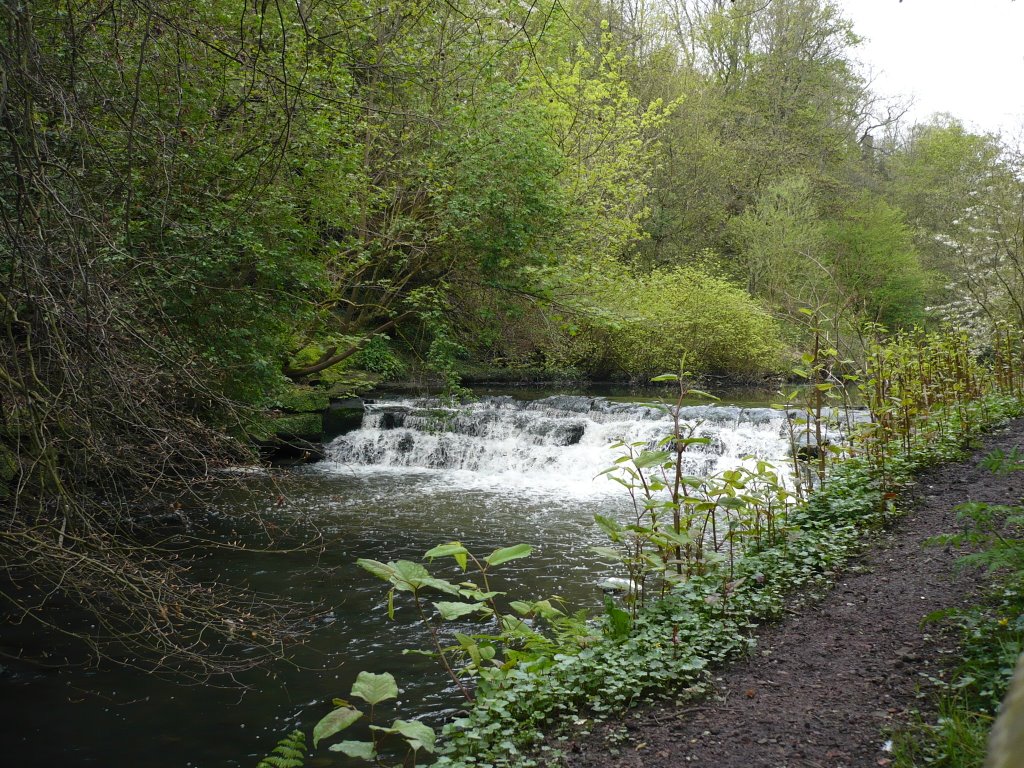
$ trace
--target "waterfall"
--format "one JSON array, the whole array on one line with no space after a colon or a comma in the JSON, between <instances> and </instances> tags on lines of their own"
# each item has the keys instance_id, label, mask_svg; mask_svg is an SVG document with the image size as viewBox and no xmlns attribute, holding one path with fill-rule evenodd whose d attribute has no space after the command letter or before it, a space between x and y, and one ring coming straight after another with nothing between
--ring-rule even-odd
<instances>
[{"instance_id":1,"label":"waterfall","mask_svg":"<svg viewBox=\"0 0 1024 768\"><path fill-rule=\"evenodd\" d=\"M671 421L666 411L649 405L615 402L603 398L562 395L527 401L506 397L486 397L454 408L432 398L393 400L367 404L361 428L339 437L327 446L326 460L318 465L320 471L360 473L433 473L444 487L502 490L544 490L572 496L622 494L622 488L601 474L623 451L609 448L614 442L640 443L652 448L671 431ZM708 445L692 445L685 454L685 473L705 476L739 465L749 457L771 461L781 468L785 465L788 445L785 411L729 406L688 406L680 413L685 424L695 426L694 435L711 439Z\"/></svg>"}]
</instances>

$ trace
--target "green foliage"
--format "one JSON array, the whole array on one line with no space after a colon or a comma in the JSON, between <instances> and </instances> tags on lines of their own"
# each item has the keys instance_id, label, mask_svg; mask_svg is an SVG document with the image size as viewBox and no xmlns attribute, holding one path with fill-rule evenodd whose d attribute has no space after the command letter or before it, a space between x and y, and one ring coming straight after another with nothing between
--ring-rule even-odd
<instances>
[{"instance_id":1,"label":"green foliage","mask_svg":"<svg viewBox=\"0 0 1024 768\"><path fill-rule=\"evenodd\" d=\"M985 758L988 735L1024 646L1024 540L1020 534L1024 520L1024 508L969 501L957 507L958 516L966 525L964 532L936 537L932 544L969 544L974 551L960 558L961 565L986 568L996 579L983 603L969 608L940 612L933 620L942 619L958 628L960 636L960 662L946 681L934 681L938 686L938 719L933 724L921 719L912 728L896 733L894 766L908 768L922 763L947 768L980 768ZM1017 467L1007 464L1007 456L1001 452L988 454L984 463L994 472L1016 471Z\"/></svg>"},{"instance_id":2,"label":"green foliage","mask_svg":"<svg viewBox=\"0 0 1024 768\"><path fill-rule=\"evenodd\" d=\"M944 768L982 768L987 751L987 741L992 722L992 716L973 712L954 695L940 702L937 723L931 724L920 718L912 725L911 729L899 731L893 735L892 768L918 768L922 766L934 766Z\"/></svg>"},{"instance_id":3,"label":"green foliage","mask_svg":"<svg viewBox=\"0 0 1024 768\"><path fill-rule=\"evenodd\" d=\"M738 376L756 377L779 369L782 350L778 326L768 313L741 289L694 268L679 268L671 270L658 270L643 276L616 275L615 283L606 288L599 300L611 312L615 307L616 319L607 333L608 365L636 379L648 379L662 370L666 361L686 359L696 373L726 373Z\"/></svg>"},{"instance_id":4,"label":"green foliage","mask_svg":"<svg viewBox=\"0 0 1024 768\"><path fill-rule=\"evenodd\" d=\"M359 352L353 356L353 366L381 375L384 380L394 380L399 378L407 372L407 367L395 354L391 348L387 337L382 335L376 335L363 345Z\"/></svg>"},{"instance_id":5,"label":"green foliage","mask_svg":"<svg viewBox=\"0 0 1024 768\"><path fill-rule=\"evenodd\" d=\"M515 88L500 83L479 102L457 106L454 116L458 132L457 143L449 150L456 162L452 191L445 203L457 244L465 250L465 259L479 267L484 277L499 284L513 284L534 270L542 269L558 256L554 248L560 243L560 230L567 224L565 192L558 180L566 160L550 136L540 104L530 98L527 87Z\"/></svg>"},{"instance_id":6,"label":"green foliage","mask_svg":"<svg viewBox=\"0 0 1024 768\"><path fill-rule=\"evenodd\" d=\"M895 330L908 328L923 321L924 305L929 280L920 264L910 229L905 223L903 213L885 202L865 195L844 212L842 219L831 227L831 238L834 249L834 272L843 298L854 305L865 319Z\"/></svg>"},{"instance_id":7,"label":"green foliage","mask_svg":"<svg viewBox=\"0 0 1024 768\"><path fill-rule=\"evenodd\" d=\"M966 332L930 333L915 331L899 335L886 344L875 344L869 348L866 369L857 386L872 415L870 423L862 425L857 440L859 447L884 477L893 459L910 455L927 445L955 445L992 420L992 413L1003 413L1016 402L1019 363L1015 357L1000 358L1001 373L994 377L972 353Z\"/></svg>"},{"instance_id":8,"label":"green foliage","mask_svg":"<svg viewBox=\"0 0 1024 768\"><path fill-rule=\"evenodd\" d=\"M927 267L943 277L934 312L941 319L969 331L978 343L987 341L997 320L1009 320L1021 326L1024 289L1020 281L1021 242L1013 221L1018 220L1021 208L1021 155L994 135L972 133L950 116L938 116L929 123L914 127L887 163L889 175L886 189L891 200L903 209L914 228L915 241Z\"/></svg>"},{"instance_id":9,"label":"green foliage","mask_svg":"<svg viewBox=\"0 0 1024 768\"><path fill-rule=\"evenodd\" d=\"M388 673L378 674L361 671L352 687L351 695L362 699L372 706L389 699L397 698L399 693L398 687L393 676Z\"/></svg>"},{"instance_id":10,"label":"green foliage","mask_svg":"<svg viewBox=\"0 0 1024 768\"><path fill-rule=\"evenodd\" d=\"M305 765L306 735L300 730L295 730L286 736L279 740L272 752L257 763L257 768L301 768Z\"/></svg>"},{"instance_id":11,"label":"green foliage","mask_svg":"<svg viewBox=\"0 0 1024 768\"><path fill-rule=\"evenodd\" d=\"M829 250L824 220L820 217L810 184L805 177L789 177L763 189L756 203L728 222L729 237L742 260L748 291L767 300L774 307L784 308L792 314L800 308L794 304L816 303L811 293L822 283L820 269L814 262L822 260Z\"/></svg>"},{"instance_id":12,"label":"green foliage","mask_svg":"<svg viewBox=\"0 0 1024 768\"><path fill-rule=\"evenodd\" d=\"M681 702L706 690L706 668L749 649L748 628L757 620L778 615L788 590L821 586L860 545L863 531L880 525L892 514L892 489L905 483L924 465L960 455L965 437L1021 410L1019 403L996 392L987 394L967 386L975 374L957 356L957 335L948 340L936 336L930 343L935 379L933 394L948 393L929 409L915 410L913 433L929 436L904 443L898 432L887 433L893 448L884 450L884 460L870 454L841 462L802 506L788 506L777 481L758 492L755 474L734 473L718 481L679 478L680 494L672 495L674 453L685 446L686 435L676 432L661 447L630 446L619 463L623 484L637 501L638 521L625 525L609 519L597 519L616 545L600 552L625 564L639 590L647 578L662 579L670 586L656 602L631 601L632 613L609 604L601 621L602 635L574 649L560 647L508 670L504 685L482 691L469 715L448 725L440 765L530 765L528 745L561 724L610 717L647 696L667 696ZM778 505L772 535L755 536L756 525L724 525L723 538L706 539L700 560L693 551L682 557L670 551L695 539L660 535L693 530L687 515L718 505L721 518L757 521L759 504ZM817 382L826 383L823 366L835 355L823 346L804 363ZM733 535L745 528L742 556L732 557ZM681 513L679 527L669 520L676 503ZM643 489L659 487L668 493L660 497ZM1013 664L993 663L1005 673ZM1016 644L1000 659L1012 658Z\"/></svg>"},{"instance_id":13,"label":"green foliage","mask_svg":"<svg viewBox=\"0 0 1024 768\"><path fill-rule=\"evenodd\" d=\"M382 758L388 748L387 742L400 741L395 739L387 740L388 736L398 736L408 752L407 756L415 766L417 756L421 751L431 753L435 751L436 736L432 728L421 722L395 719L388 728L374 724L375 706L385 701L397 698L399 691L395 678L389 673L377 674L361 671L351 689L350 696L361 699L369 705L368 728L371 740L343 740L330 745L329 750L379 765L384 764ZM335 708L321 719L313 728L314 749L322 740L329 739L346 730L364 717L364 713L356 709L345 700L334 699ZM395 765L408 765L405 759Z\"/></svg>"},{"instance_id":14,"label":"green foliage","mask_svg":"<svg viewBox=\"0 0 1024 768\"><path fill-rule=\"evenodd\" d=\"M328 738L347 728L362 717L363 713L349 706L339 706L319 721L313 729L313 747L317 747L321 739Z\"/></svg>"},{"instance_id":15,"label":"green foliage","mask_svg":"<svg viewBox=\"0 0 1024 768\"><path fill-rule=\"evenodd\" d=\"M819 310L804 308L799 311L806 321L809 349L801 355L800 363L791 373L804 385L790 391L775 407L787 410L786 431L789 442L794 492L798 498L805 499L807 491L821 485L825 480L828 467L846 454L846 447L832 443L831 434L852 435L854 431L850 418L851 399L848 386L859 379L856 375L842 372L849 362L842 360L833 340L828 318Z\"/></svg>"},{"instance_id":16,"label":"green foliage","mask_svg":"<svg viewBox=\"0 0 1024 768\"><path fill-rule=\"evenodd\" d=\"M528 746L561 724L613 717L646 697L663 696L681 702L706 692L709 667L748 651L752 644L748 633L754 620L780 615L784 594L793 589L808 589L826 583L830 573L858 548L862 526L874 524L886 514L882 491L865 466L852 462L843 466L807 508L792 510L775 543L752 547L730 567L724 561L675 584L663 597L636 611L636 619L612 604L600 621L602 635L576 650L564 647L508 671L505 685L479 697L470 713L445 727L440 766L458 766L485 763L501 766L530 765Z\"/></svg>"}]
</instances>

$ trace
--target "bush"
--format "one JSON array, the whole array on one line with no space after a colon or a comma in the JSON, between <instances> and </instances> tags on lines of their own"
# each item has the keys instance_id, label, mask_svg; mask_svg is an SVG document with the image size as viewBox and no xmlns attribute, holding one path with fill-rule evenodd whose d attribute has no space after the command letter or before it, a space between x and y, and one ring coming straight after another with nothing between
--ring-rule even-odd
<instances>
[{"instance_id":1,"label":"bush","mask_svg":"<svg viewBox=\"0 0 1024 768\"><path fill-rule=\"evenodd\" d=\"M620 279L605 298L606 305L622 317L608 332L607 353L610 365L635 379L644 379L662 373L675 362L685 357L688 369L696 373L717 373L738 376L756 376L778 371L782 366L783 345L778 325L765 310L741 288L691 267L656 271L646 276Z\"/></svg>"}]
</instances>

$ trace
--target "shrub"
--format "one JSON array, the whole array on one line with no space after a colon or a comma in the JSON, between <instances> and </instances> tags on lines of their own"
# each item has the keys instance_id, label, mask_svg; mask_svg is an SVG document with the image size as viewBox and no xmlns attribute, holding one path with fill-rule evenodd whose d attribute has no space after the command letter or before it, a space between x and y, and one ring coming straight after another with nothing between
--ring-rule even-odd
<instances>
[{"instance_id":1,"label":"shrub","mask_svg":"<svg viewBox=\"0 0 1024 768\"><path fill-rule=\"evenodd\" d=\"M645 276L620 279L605 298L606 306L616 309L622 318L608 334L607 352L611 365L635 379L646 379L674 366L671 362L685 358L689 369L696 373L716 373L753 377L780 370L783 348L779 327L767 311L738 286L691 267L668 270L656 270Z\"/></svg>"}]
</instances>

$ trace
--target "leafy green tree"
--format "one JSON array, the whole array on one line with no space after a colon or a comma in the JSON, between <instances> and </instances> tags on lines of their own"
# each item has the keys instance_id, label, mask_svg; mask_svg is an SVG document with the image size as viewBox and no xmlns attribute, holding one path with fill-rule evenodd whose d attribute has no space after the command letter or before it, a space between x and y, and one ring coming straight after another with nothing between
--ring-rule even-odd
<instances>
[{"instance_id":1,"label":"leafy green tree","mask_svg":"<svg viewBox=\"0 0 1024 768\"><path fill-rule=\"evenodd\" d=\"M923 321L929 282L929 277L921 265L913 240L912 231L905 223L903 213L881 199L864 195L845 211L842 218L829 226L830 238L835 249L832 261L833 272L842 305L853 309L859 316L892 329L908 328Z\"/></svg>"},{"instance_id":2,"label":"leafy green tree","mask_svg":"<svg viewBox=\"0 0 1024 768\"><path fill-rule=\"evenodd\" d=\"M756 202L764 190L790 176L804 176L813 185L843 176L860 155L857 139L870 111L869 95L850 58L859 40L834 4L817 0L781 0L773 3L682 0L669 4L668 30L678 46L680 105L667 124L652 195L651 242L644 251L658 263L686 258L710 247L725 252L726 222Z\"/></svg>"},{"instance_id":3,"label":"leafy green tree","mask_svg":"<svg viewBox=\"0 0 1024 768\"><path fill-rule=\"evenodd\" d=\"M729 221L728 232L738 256L741 272L746 277L748 292L762 298L772 306L791 314L798 312L803 307L820 305L825 297L820 294L821 288L830 289L820 266L830 251L825 221L819 215L813 193L807 180L801 177L790 177L782 180L764 190L754 205Z\"/></svg>"},{"instance_id":4,"label":"leafy green tree","mask_svg":"<svg viewBox=\"0 0 1024 768\"><path fill-rule=\"evenodd\" d=\"M1024 322L1024 243L1019 232L1024 200L1020 157L994 136L973 134L952 118L940 116L928 124L915 127L903 143L894 148L886 167L889 175L888 193L906 212L915 229L915 239L927 265L942 276L941 290L937 292L935 315L974 331L976 338L986 337L994 322L1009 319L1016 323Z\"/></svg>"},{"instance_id":5,"label":"leafy green tree","mask_svg":"<svg viewBox=\"0 0 1024 768\"><path fill-rule=\"evenodd\" d=\"M601 297L617 318L607 332L607 366L636 380L646 380L676 366L683 359L688 370L753 378L779 370L783 348L779 328L768 312L739 287L692 267L657 270L641 276L619 275Z\"/></svg>"}]
</instances>

